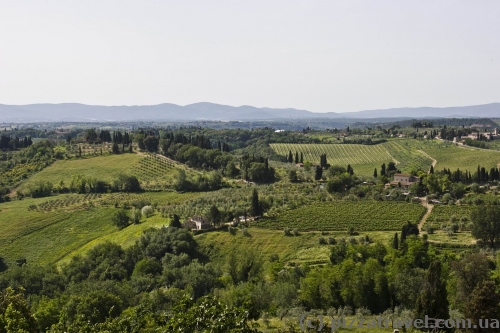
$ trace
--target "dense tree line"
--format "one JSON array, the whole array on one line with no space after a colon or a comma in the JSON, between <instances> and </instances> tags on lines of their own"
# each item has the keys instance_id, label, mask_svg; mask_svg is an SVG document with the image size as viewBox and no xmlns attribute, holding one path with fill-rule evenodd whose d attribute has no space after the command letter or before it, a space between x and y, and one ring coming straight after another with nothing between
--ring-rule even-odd
<instances>
[{"instance_id":1,"label":"dense tree line","mask_svg":"<svg viewBox=\"0 0 500 333\"><path fill-rule=\"evenodd\" d=\"M33 142L30 136L26 136L22 138L15 136L0 135L0 149L7 149L14 150L19 149L26 148L32 145L34 143Z\"/></svg>"}]
</instances>

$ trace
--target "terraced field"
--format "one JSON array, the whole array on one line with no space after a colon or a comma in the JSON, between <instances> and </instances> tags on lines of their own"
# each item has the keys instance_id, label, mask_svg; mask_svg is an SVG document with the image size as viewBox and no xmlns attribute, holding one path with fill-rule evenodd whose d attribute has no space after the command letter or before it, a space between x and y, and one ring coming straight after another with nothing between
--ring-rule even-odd
<instances>
[{"instance_id":1,"label":"terraced field","mask_svg":"<svg viewBox=\"0 0 500 333\"><path fill-rule=\"evenodd\" d=\"M329 203L320 203L302 207L288 211L273 219L269 218L255 223L256 226L274 229L295 228L304 231L313 230L346 231L351 227L359 231L377 231L400 230L403 225L408 221L414 223L418 223L427 210L422 205L399 202L386 202L364 201L355 202L349 201L338 201Z\"/></svg>"}]
</instances>

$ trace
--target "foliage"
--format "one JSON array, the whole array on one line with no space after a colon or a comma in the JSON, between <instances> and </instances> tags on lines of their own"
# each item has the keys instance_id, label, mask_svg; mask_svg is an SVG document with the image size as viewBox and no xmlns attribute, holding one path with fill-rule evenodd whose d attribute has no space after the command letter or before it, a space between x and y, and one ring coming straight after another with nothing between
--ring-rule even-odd
<instances>
[{"instance_id":1,"label":"foliage","mask_svg":"<svg viewBox=\"0 0 500 333\"><path fill-rule=\"evenodd\" d=\"M500 207L496 206L487 206L485 207L476 207L471 213L471 218L473 222L472 235L476 238L486 243L487 242L493 248L500 238Z\"/></svg>"}]
</instances>

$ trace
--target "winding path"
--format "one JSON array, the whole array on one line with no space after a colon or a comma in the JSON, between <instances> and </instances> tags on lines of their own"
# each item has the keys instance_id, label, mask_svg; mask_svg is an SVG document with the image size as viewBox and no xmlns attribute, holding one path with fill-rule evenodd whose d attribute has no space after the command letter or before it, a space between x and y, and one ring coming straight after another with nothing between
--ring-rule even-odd
<instances>
[{"instance_id":1,"label":"winding path","mask_svg":"<svg viewBox=\"0 0 500 333\"><path fill-rule=\"evenodd\" d=\"M427 211L419 222L418 227L420 234L421 234L423 226L431 213L434 206L428 203L426 198L421 198L422 205L425 207L426 207Z\"/></svg>"}]
</instances>

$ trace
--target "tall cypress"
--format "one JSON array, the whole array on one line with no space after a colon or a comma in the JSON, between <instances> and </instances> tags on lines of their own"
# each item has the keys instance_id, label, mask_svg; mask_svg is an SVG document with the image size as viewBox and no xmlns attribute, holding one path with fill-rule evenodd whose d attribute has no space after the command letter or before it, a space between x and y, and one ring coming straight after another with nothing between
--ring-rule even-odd
<instances>
[{"instance_id":1,"label":"tall cypress","mask_svg":"<svg viewBox=\"0 0 500 333\"><path fill-rule=\"evenodd\" d=\"M261 214L259 199L257 189L254 188L252 196L251 207L251 212L253 216L260 216Z\"/></svg>"},{"instance_id":2,"label":"tall cypress","mask_svg":"<svg viewBox=\"0 0 500 333\"><path fill-rule=\"evenodd\" d=\"M396 232L394 236L392 246L394 249L398 249L399 247L398 233Z\"/></svg>"}]
</instances>

